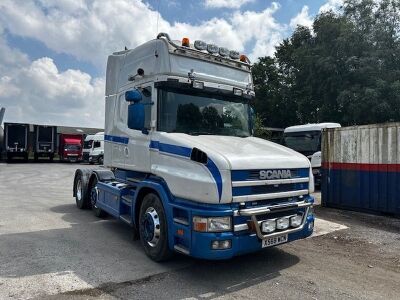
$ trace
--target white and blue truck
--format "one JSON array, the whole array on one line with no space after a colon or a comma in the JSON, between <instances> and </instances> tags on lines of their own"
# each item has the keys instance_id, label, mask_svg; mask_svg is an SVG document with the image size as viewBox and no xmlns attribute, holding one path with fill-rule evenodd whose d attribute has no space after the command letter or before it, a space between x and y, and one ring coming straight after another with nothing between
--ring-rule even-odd
<instances>
[{"instance_id":1,"label":"white and blue truck","mask_svg":"<svg viewBox=\"0 0 400 300\"><path fill-rule=\"evenodd\" d=\"M309 160L302 155L288 148L252 136L252 111L250 104L254 96L250 62L247 57L235 51L197 40L192 45L186 37L180 42L172 41L166 33L160 33L157 38L133 49L114 53L108 57L106 79L104 168L76 170L73 187L73 194L79 208L91 208L96 216L102 217L108 214L131 226L134 237L140 240L146 254L155 261L167 260L174 251L202 259L226 259L272 246L308 237L312 234L314 225L312 192L314 187L312 171Z\"/></svg>"}]
</instances>

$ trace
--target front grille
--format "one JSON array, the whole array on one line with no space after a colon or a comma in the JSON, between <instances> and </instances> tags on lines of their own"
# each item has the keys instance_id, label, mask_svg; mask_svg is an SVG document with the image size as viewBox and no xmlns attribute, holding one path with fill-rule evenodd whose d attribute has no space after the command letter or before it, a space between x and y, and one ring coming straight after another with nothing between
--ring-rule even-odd
<instances>
[{"instance_id":1,"label":"front grille","mask_svg":"<svg viewBox=\"0 0 400 300\"><path fill-rule=\"evenodd\" d=\"M274 170L272 169L259 169L257 170L233 170L232 173L232 181L236 181L255 180L260 180L260 171L267 170ZM291 178L295 178L308 177L309 175L309 169L307 168L302 168L300 169L289 169L291 174Z\"/></svg>"},{"instance_id":2,"label":"front grille","mask_svg":"<svg viewBox=\"0 0 400 300\"><path fill-rule=\"evenodd\" d=\"M290 169L290 178L275 178L262 180L260 177L260 171L269 170L272 169L252 170L235 170L231 172L232 184L232 194L234 202L242 202L253 201L261 202L265 201L278 203L281 202L290 201L300 196L308 194L309 182L309 168L300 168L298 169ZM298 179L297 182L292 182L291 179ZM284 171L279 173L284 174Z\"/></svg>"}]
</instances>

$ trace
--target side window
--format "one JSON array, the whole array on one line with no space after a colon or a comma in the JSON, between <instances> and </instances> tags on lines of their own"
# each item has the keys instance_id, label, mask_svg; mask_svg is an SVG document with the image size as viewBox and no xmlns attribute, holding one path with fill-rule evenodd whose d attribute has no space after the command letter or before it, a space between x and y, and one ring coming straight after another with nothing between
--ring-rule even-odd
<instances>
[{"instance_id":1,"label":"side window","mask_svg":"<svg viewBox=\"0 0 400 300\"><path fill-rule=\"evenodd\" d=\"M102 146L101 145L100 141L95 141L94 144L94 148L98 148Z\"/></svg>"},{"instance_id":2,"label":"side window","mask_svg":"<svg viewBox=\"0 0 400 300\"><path fill-rule=\"evenodd\" d=\"M146 105L144 106L145 110L145 120L144 125L145 123L145 128L150 129L151 117L151 109L153 105L151 105L152 99L152 88L149 86L142 89L142 103Z\"/></svg>"}]
</instances>

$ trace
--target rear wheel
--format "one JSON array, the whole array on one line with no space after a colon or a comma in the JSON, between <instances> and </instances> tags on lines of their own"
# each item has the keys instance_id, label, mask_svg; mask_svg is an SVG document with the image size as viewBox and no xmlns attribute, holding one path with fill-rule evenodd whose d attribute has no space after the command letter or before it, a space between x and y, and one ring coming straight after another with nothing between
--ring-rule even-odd
<instances>
[{"instance_id":1,"label":"rear wheel","mask_svg":"<svg viewBox=\"0 0 400 300\"><path fill-rule=\"evenodd\" d=\"M75 180L75 191L76 204L78 208L83 209L87 208L88 206L87 187L87 183L86 178L81 174L83 173L78 173Z\"/></svg>"},{"instance_id":2,"label":"rear wheel","mask_svg":"<svg viewBox=\"0 0 400 300\"><path fill-rule=\"evenodd\" d=\"M165 212L162 204L158 196L153 193L149 193L144 198L140 209L139 222L139 233L141 242L146 254L153 260L158 262L166 260L171 257L172 253L168 246L168 230Z\"/></svg>"},{"instance_id":3,"label":"rear wheel","mask_svg":"<svg viewBox=\"0 0 400 300\"><path fill-rule=\"evenodd\" d=\"M97 204L98 196L97 182L98 182L97 178L95 177L92 182L91 185L91 190L90 188L91 193L90 195L92 211L96 217L102 218L106 216L106 212L104 211L95 204Z\"/></svg>"}]
</instances>

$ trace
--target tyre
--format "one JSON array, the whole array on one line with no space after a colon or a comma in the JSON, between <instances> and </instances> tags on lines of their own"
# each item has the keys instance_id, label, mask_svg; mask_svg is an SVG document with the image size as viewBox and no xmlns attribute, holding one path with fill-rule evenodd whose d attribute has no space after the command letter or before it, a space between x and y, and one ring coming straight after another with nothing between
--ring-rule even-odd
<instances>
[{"instance_id":1,"label":"tyre","mask_svg":"<svg viewBox=\"0 0 400 300\"><path fill-rule=\"evenodd\" d=\"M49 160L51 162L53 162L54 158L54 155L50 155Z\"/></svg>"},{"instance_id":2,"label":"tyre","mask_svg":"<svg viewBox=\"0 0 400 300\"><path fill-rule=\"evenodd\" d=\"M96 217L103 218L106 216L106 212L101 209L102 208L97 207L96 203L98 198L98 191L96 186L98 181L97 178L98 177L95 177L91 184L90 188L90 192L91 206L93 212Z\"/></svg>"},{"instance_id":3,"label":"tyre","mask_svg":"<svg viewBox=\"0 0 400 300\"><path fill-rule=\"evenodd\" d=\"M87 180L85 176L80 172L76 174L75 184L75 188L74 188L76 192L75 198L76 200L76 204L78 208L83 209L88 208L89 204L88 197L88 191Z\"/></svg>"},{"instance_id":4,"label":"tyre","mask_svg":"<svg viewBox=\"0 0 400 300\"><path fill-rule=\"evenodd\" d=\"M163 261L169 259L173 253L168 246L168 229L166 217L164 209L160 199L155 193L149 193L144 198L140 208L139 221L139 233L141 242L147 256L148 256L153 260L157 262Z\"/></svg>"},{"instance_id":5,"label":"tyre","mask_svg":"<svg viewBox=\"0 0 400 300\"><path fill-rule=\"evenodd\" d=\"M34 156L34 161L37 162L38 160L38 154L35 153Z\"/></svg>"}]
</instances>

